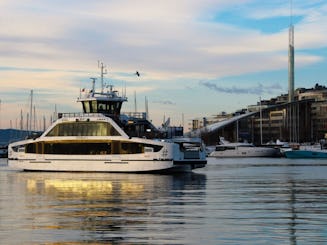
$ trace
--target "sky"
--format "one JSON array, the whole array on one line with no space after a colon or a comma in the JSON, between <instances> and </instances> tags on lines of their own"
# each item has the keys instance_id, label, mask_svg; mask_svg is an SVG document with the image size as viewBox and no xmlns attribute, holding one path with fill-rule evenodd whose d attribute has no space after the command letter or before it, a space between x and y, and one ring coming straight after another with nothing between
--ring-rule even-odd
<instances>
[{"instance_id":1,"label":"sky","mask_svg":"<svg viewBox=\"0 0 327 245\"><path fill-rule=\"evenodd\" d=\"M192 119L212 116L224 112L228 113L257 103L260 99L268 99L288 92L288 29L291 22L295 29L295 88L301 87L310 88L318 83L326 86L327 68L327 2L323 0L294 0L290 1L280 0L130 0L101 0L95 1L77 0L23 0L0 0L1 13L0 18L0 128L19 127L21 110L25 122L30 106L30 93L33 89L33 108L35 107L37 125L41 125L43 116L48 122L56 109L59 112L81 112L81 105L76 102L81 88L91 88L91 77L99 77L98 61L103 62L107 70L105 84L113 84L118 91L126 90L128 102L123 105L122 111L135 111L135 94L137 111L145 111L145 96L148 101L149 117L157 127L170 116L172 125L184 125L187 130ZM140 73L139 77L135 75L136 70Z\"/></svg>"}]
</instances>

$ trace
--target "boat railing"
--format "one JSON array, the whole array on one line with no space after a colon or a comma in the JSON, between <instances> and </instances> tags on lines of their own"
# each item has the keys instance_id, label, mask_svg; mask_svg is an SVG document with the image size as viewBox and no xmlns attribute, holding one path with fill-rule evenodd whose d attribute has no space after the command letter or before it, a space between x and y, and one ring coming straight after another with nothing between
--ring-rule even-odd
<instances>
[{"instance_id":1,"label":"boat railing","mask_svg":"<svg viewBox=\"0 0 327 245\"><path fill-rule=\"evenodd\" d=\"M146 119L146 112L123 112L123 114L129 116L127 117L131 117L141 119Z\"/></svg>"},{"instance_id":2,"label":"boat railing","mask_svg":"<svg viewBox=\"0 0 327 245\"><path fill-rule=\"evenodd\" d=\"M75 117L83 118L90 117L105 117L105 115L101 113L86 113L78 112L76 113L58 113L58 119L62 118Z\"/></svg>"}]
</instances>

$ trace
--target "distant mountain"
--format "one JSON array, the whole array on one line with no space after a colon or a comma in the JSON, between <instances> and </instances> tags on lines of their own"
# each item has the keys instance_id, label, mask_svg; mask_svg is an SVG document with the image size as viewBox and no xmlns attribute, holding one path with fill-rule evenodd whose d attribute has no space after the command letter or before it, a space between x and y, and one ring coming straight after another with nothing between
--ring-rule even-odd
<instances>
[{"instance_id":1,"label":"distant mountain","mask_svg":"<svg viewBox=\"0 0 327 245\"><path fill-rule=\"evenodd\" d=\"M25 130L9 129L0 129L0 145L6 145L9 143L24 139L29 135L29 132Z\"/></svg>"}]
</instances>

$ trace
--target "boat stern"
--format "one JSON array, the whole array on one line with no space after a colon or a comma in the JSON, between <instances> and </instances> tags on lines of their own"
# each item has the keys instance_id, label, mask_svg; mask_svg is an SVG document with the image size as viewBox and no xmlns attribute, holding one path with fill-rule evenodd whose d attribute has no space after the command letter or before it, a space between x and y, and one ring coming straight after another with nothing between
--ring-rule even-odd
<instances>
[{"instance_id":1,"label":"boat stern","mask_svg":"<svg viewBox=\"0 0 327 245\"><path fill-rule=\"evenodd\" d=\"M201 140L201 139L180 138L180 139L174 141L175 145L174 162L173 160L174 166L174 167L183 169L187 169L190 171L194 169L201 168L205 167L207 163L205 147Z\"/></svg>"}]
</instances>

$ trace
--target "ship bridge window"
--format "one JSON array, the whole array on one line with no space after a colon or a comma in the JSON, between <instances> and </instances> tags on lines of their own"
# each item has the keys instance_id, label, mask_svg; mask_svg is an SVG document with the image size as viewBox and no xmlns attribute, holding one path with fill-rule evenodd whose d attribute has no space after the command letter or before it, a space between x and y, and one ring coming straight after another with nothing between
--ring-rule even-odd
<instances>
[{"instance_id":1,"label":"ship bridge window","mask_svg":"<svg viewBox=\"0 0 327 245\"><path fill-rule=\"evenodd\" d=\"M98 112L104 112L110 114L114 114L118 112L119 114L121 107L122 102L98 102Z\"/></svg>"},{"instance_id":2,"label":"ship bridge window","mask_svg":"<svg viewBox=\"0 0 327 245\"><path fill-rule=\"evenodd\" d=\"M96 113L115 114L120 114L121 106L122 106L122 102L117 101L119 102L105 101L99 101L93 100L95 101L86 101L82 102L83 107L83 111L86 113Z\"/></svg>"},{"instance_id":3,"label":"ship bridge window","mask_svg":"<svg viewBox=\"0 0 327 245\"><path fill-rule=\"evenodd\" d=\"M90 113L91 112L90 105L89 101L85 101L82 103L83 107L83 111L86 113Z\"/></svg>"},{"instance_id":4,"label":"ship bridge window","mask_svg":"<svg viewBox=\"0 0 327 245\"><path fill-rule=\"evenodd\" d=\"M97 101L92 101L91 104L91 109L90 109L92 113L97 113L98 112L97 107Z\"/></svg>"},{"instance_id":5,"label":"ship bridge window","mask_svg":"<svg viewBox=\"0 0 327 245\"><path fill-rule=\"evenodd\" d=\"M56 125L47 135L48 136L120 136L119 132L110 124L106 122L96 122L92 121L90 122L86 122L82 121L84 122L67 122Z\"/></svg>"}]
</instances>

